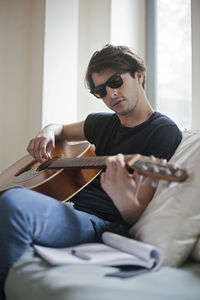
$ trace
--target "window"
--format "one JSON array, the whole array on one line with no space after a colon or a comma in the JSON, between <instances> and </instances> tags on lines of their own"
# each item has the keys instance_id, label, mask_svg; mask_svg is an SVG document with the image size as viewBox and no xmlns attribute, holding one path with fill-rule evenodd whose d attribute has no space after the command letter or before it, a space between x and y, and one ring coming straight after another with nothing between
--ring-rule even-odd
<instances>
[{"instance_id":1,"label":"window","mask_svg":"<svg viewBox=\"0 0 200 300\"><path fill-rule=\"evenodd\" d=\"M191 20L190 15L191 0L174 0L173 2L170 0L157 0L157 94L156 109L172 118L178 125L182 129L187 128L187 129L191 128L192 118L192 84L191 61Z\"/></svg>"}]
</instances>

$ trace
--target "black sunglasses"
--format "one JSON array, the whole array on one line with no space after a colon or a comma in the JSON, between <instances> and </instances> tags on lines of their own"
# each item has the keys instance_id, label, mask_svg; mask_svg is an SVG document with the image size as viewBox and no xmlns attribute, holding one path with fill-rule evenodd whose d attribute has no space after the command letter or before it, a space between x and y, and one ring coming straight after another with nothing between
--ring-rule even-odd
<instances>
[{"instance_id":1,"label":"black sunglasses","mask_svg":"<svg viewBox=\"0 0 200 300\"><path fill-rule=\"evenodd\" d=\"M123 82L121 75L121 74L125 72L120 72L111 76L104 84L97 86L92 89L91 89L90 93L94 95L95 96L100 99L100 98L104 98L106 95L107 94L106 87L107 86L114 89L122 86Z\"/></svg>"}]
</instances>

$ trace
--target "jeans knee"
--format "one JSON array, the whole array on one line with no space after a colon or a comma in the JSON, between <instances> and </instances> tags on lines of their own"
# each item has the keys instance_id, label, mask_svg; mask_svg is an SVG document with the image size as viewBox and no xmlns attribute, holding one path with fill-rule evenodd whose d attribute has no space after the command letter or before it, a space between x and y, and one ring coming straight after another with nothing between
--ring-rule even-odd
<instances>
[{"instance_id":1,"label":"jeans knee","mask_svg":"<svg viewBox=\"0 0 200 300\"><path fill-rule=\"evenodd\" d=\"M9 215L16 212L16 210L19 210L21 206L20 202L24 201L24 197L22 195L22 189L20 188L14 188L4 192L0 198L0 215L7 214Z\"/></svg>"}]
</instances>

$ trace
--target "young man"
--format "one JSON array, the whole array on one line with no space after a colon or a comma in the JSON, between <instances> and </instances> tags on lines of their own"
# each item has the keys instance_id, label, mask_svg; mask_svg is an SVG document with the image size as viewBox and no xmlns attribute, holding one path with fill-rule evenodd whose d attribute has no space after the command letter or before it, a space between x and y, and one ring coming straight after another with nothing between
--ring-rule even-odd
<instances>
[{"instance_id":1,"label":"young man","mask_svg":"<svg viewBox=\"0 0 200 300\"><path fill-rule=\"evenodd\" d=\"M116 232L123 235L128 235L130 226L135 223L153 197L155 190L151 185L150 178L145 185L140 185L140 176L135 173L131 174L126 170L123 154L130 154L139 153L145 155L151 155L169 160L180 142L182 137L181 133L173 121L161 114L153 111L145 94L145 76L146 68L143 61L128 48L124 46L117 46L107 45L100 51L96 51L89 62L86 78L87 85L93 95L100 99L111 109L112 113L102 113L90 114L84 121L69 125L52 124L45 127L30 142L27 149L29 153L41 162L49 158L55 142L55 136L71 141L80 141L86 139L96 147L96 154L110 156L107 160L107 167L106 172L96 178L80 192L71 199L74 205L62 204L56 200L33 191L16 188L5 192L0 199L0 281L2 286L9 268L23 253L33 243L54 247L62 247L80 243L100 241L102 232L107 231Z\"/></svg>"}]
</instances>

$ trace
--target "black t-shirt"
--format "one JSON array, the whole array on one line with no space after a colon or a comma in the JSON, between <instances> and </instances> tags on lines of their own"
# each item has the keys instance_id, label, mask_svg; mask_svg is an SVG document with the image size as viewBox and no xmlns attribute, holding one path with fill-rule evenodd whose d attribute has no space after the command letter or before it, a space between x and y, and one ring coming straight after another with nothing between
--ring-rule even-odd
<instances>
[{"instance_id":1,"label":"black t-shirt","mask_svg":"<svg viewBox=\"0 0 200 300\"><path fill-rule=\"evenodd\" d=\"M132 128L122 126L120 121L117 115L113 113L94 113L87 116L84 128L85 136L90 143L95 145L95 149L96 155L114 155L119 153L128 154L135 154L137 153L148 156L153 155L159 158L164 158L168 160L171 158L182 138L182 134L174 122L166 116L155 111L148 120L137 126ZM109 221L119 222L123 222L122 217L110 198L101 187L100 180L100 176L98 176L89 184L86 187L73 197L71 201L74 202L74 207L79 210L94 214Z\"/></svg>"}]
</instances>

